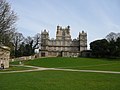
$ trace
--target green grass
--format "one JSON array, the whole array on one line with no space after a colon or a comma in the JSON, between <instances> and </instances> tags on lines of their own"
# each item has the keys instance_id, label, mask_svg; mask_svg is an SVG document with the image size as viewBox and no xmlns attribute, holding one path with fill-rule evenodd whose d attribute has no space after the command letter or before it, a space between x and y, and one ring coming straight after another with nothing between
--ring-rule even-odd
<instances>
[{"instance_id":1,"label":"green grass","mask_svg":"<svg viewBox=\"0 0 120 90\"><path fill-rule=\"evenodd\" d=\"M10 62L10 65L19 65L19 61L13 61L15 62Z\"/></svg>"},{"instance_id":2,"label":"green grass","mask_svg":"<svg viewBox=\"0 0 120 90\"><path fill-rule=\"evenodd\" d=\"M43 71L18 73L0 73L0 90L120 90L120 74L109 74L97 73L83 72L79 72L61 71L56 71L50 70L48 71ZM32 65L36 66L47 67L51 68L52 67L57 68L59 67L63 68L82 69L102 70L119 71L120 71L120 60L116 60L112 59L112 60L105 59L101 59L83 58L62 58L58 57L60 58L42 58L34 60L28 61L24 61L23 63L27 65ZM17 62L13 62L10 64L14 65L12 64L16 65L20 63ZM16 70L18 70L17 68Z\"/></svg>"},{"instance_id":3,"label":"green grass","mask_svg":"<svg viewBox=\"0 0 120 90\"><path fill-rule=\"evenodd\" d=\"M103 65L105 64L102 65L101 63L100 67L98 64L98 66L96 65L94 66L90 65L92 66L80 67L69 67L73 69L78 69L91 70L96 70L109 71L120 71L120 63L114 63L113 64L109 64Z\"/></svg>"},{"instance_id":4,"label":"green grass","mask_svg":"<svg viewBox=\"0 0 120 90\"><path fill-rule=\"evenodd\" d=\"M24 66L15 66L15 65L19 65L19 61L10 62L10 67L6 69L0 70L0 72L5 72L5 71L21 71L21 70L29 70L29 69L35 69L30 67L24 67ZM14 65L14 66L13 66Z\"/></svg>"},{"instance_id":5,"label":"green grass","mask_svg":"<svg viewBox=\"0 0 120 90\"><path fill-rule=\"evenodd\" d=\"M0 90L120 90L120 75L116 74L108 74L92 73L88 73L74 72L56 71L39 71L41 72L36 72L20 73L2 74L0 74L1 79L0 82Z\"/></svg>"},{"instance_id":6,"label":"green grass","mask_svg":"<svg viewBox=\"0 0 120 90\"><path fill-rule=\"evenodd\" d=\"M26 70L33 69L35 68L21 66L10 66L10 67L6 69L0 70L0 72L11 71L17 71Z\"/></svg>"},{"instance_id":7,"label":"green grass","mask_svg":"<svg viewBox=\"0 0 120 90\"><path fill-rule=\"evenodd\" d=\"M116 71L120 71L120 61L118 58L117 60L113 59L109 60L110 59L101 59L85 58L63 58L57 57L59 58L42 58L30 61L25 62L25 64L36 66L47 67L52 68L50 67L55 68L65 68L78 69L93 70L101 70Z\"/></svg>"}]
</instances>

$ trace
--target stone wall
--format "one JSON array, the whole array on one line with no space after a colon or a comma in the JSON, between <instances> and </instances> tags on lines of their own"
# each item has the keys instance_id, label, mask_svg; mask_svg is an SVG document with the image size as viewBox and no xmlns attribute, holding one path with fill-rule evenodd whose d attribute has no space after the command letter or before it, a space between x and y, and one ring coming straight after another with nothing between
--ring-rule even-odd
<instances>
[{"instance_id":1,"label":"stone wall","mask_svg":"<svg viewBox=\"0 0 120 90\"><path fill-rule=\"evenodd\" d=\"M4 67L5 68L9 68L9 64L10 56L10 48L5 46L0 46L0 68L3 63Z\"/></svg>"}]
</instances>

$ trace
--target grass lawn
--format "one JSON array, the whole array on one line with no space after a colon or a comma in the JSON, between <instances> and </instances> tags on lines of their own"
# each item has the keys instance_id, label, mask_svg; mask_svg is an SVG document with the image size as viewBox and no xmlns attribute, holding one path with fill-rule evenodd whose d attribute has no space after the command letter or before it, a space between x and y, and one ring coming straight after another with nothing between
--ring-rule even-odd
<instances>
[{"instance_id":1,"label":"grass lawn","mask_svg":"<svg viewBox=\"0 0 120 90\"><path fill-rule=\"evenodd\" d=\"M74 72L56 71L39 71L41 72L36 72L20 73L2 74L0 74L1 79L0 82L0 90L120 90L120 75L116 74L109 74L91 73Z\"/></svg>"},{"instance_id":2,"label":"grass lawn","mask_svg":"<svg viewBox=\"0 0 120 90\"><path fill-rule=\"evenodd\" d=\"M20 66L11 66L7 69L0 70L0 72L11 71L17 71L24 70L35 69L33 68Z\"/></svg>"},{"instance_id":3,"label":"grass lawn","mask_svg":"<svg viewBox=\"0 0 120 90\"><path fill-rule=\"evenodd\" d=\"M58 71L48 70L46 71L40 71L16 73L0 73L0 90L120 90L120 74L108 74L98 73L82 72L78 72L62 71ZM54 67L58 68L59 67L63 68L82 69L86 69L101 70L120 71L120 60L95 59L85 58L43 58L39 59L28 61L23 62L24 64L37 66L48 67ZM18 64L18 62L13 62L10 64Z\"/></svg>"},{"instance_id":4,"label":"grass lawn","mask_svg":"<svg viewBox=\"0 0 120 90\"><path fill-rule=\"evenodd\" d=\"M120 71L120 61L118 58L117 60L113 59L101 59L85 58L65 58L60 57L56 58L43 58L37 59L34 61L35 60L25 62L23 63L30 65L36 66L47 67L59 68L63 68L78 69L93 70L98 70L113 71Z\"/></svg>"}]
</instances>

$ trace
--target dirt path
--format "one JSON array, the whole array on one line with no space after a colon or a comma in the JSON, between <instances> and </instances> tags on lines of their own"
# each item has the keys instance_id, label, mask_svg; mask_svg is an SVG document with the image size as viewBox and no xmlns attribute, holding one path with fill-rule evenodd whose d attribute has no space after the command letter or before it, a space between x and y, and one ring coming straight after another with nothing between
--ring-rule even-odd
<instances>
[{"instance_id":1,"label":"dirt path","mask_svg":"<svg viewBox=\"0 0 120 90\"><path fill-rule=\"evenodd\" d=\"M30 66L26 65L22 65L21 66L34 68L36 69L27 70L15 71L10 71L0 72L1 73L11 73L24 72L30 72L37 71L50 70L62 71L66 71L79 72L85 72L98 73L102 73L115 74L120 74L120 72L116 71L105 71L91 70L80 70L70 69L66 69L52 68L46 68L42 67ZM15 66L19 66L21 65L15 65Z\"/></svg>"},{"instance_id":2,"label":"dirt path","mask_svg":"<svg viewBox=\"0 0 120 90\"><path fill-rule=\"evenodd\" d=\"M74 66L74 68L81 67L94 67L95 65L95 67L99 66L97 67L102 66L107 66L117 64L119 63L113 63L111 64L103 64L93 65L81 66ZM73 68L71 67L56 67L59 68Z\"/></svg>"}]
</instances>

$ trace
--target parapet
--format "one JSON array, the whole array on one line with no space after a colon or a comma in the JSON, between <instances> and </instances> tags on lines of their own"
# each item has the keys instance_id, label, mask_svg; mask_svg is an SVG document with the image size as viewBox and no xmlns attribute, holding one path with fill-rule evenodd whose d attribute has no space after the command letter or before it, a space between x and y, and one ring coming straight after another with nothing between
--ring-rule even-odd
<instances>
[{"instance_id":1,"label":"parapet","mask_svg":"<svg viewBox=\"0 0 120 90\"><path fill-rule=\"evenodd\" d=\"M63 27L58 25L57 28L57 30L61 30L68 29L69 31L70 27L69 24L67 27L63 28Z\"/></svg>"}]
</instances>

